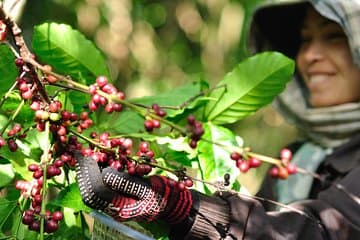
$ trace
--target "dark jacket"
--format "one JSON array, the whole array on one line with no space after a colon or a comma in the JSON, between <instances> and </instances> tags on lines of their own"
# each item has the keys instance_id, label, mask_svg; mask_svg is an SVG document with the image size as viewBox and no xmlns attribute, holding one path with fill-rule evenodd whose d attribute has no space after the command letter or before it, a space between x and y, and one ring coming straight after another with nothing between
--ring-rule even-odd
<instances>
[{"instance_id":1,"label":"dark jacket","mask_svg":"<svg viewBox=\"0 0 360 240\"><path fill-rule=\"evenodd\" d=\"M289 240L294 239L360 239L360 182L360 136L356 136L348 143L338 148L330 155L325 160L318 169L318 173L324 181L317 181L313 183L310 199L293 203L279 211L267 212L260 201L252 198L236 194L225 193L211 197L194 192L194 207L189 222L174 227L171 239L274 239L278 240L283 239Z\"/></svg>"}]
</instances>

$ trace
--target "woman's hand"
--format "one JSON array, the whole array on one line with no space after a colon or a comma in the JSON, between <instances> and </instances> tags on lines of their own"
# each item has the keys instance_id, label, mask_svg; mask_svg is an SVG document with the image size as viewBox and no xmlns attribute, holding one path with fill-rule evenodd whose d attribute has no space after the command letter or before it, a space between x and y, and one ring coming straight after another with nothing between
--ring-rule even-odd
<instances>
[{"instance_id":1,"label":"woman's hand","mask_svg":"<svg viewBox=\"0 0 360 240\"><path fill-rule=\"evenodd\" d=\"M126 221L130 220L137 221L152 221L157 219L161 219L173 224L183 221L189 214L192 203L192 196L190 190L179 190L174 187L170 186L167 178L162 176L152 176L148 178L144 178L130 175L124 172L120 172L110 167L104 168L101 172L95 159L89 156L85 157L76 152L76 171L81 195L85 204L92 208L104 211L118 221Z\"/></svg>"}]
</instances>

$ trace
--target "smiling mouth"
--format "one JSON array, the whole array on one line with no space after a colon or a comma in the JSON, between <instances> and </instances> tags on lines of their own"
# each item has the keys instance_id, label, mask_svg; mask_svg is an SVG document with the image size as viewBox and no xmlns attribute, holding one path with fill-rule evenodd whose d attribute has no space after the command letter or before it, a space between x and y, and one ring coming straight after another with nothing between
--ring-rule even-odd
<instances>
[{"instance_id":1,"label":"smiling mouth","mask_svg":"<svg viewBox=\"0 0 360 240\"><path fill-rule=\"evenodd\" d=\"M314 76L310 76L308 79L309 83L312 84L320 84L327 80L329 77L329 75L312 75Z\"/></svg>"}]
</instances>

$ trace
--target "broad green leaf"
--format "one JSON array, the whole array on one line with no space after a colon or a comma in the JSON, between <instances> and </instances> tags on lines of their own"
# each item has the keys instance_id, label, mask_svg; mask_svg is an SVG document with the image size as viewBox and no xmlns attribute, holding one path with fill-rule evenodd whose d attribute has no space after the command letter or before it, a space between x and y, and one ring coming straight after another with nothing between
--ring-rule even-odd
<instances>
[{"instance_id":1,"label":"broad green leaf","mask_svg":"<svg viewBox=\"0 0 360 240\"><path fill-rule=\"evenodd\" d=\"M228 129L220 126L215 125L211 123L208 123L203 125L205 132L203 136L207 141L200 140L198 144L199 157L199 164L203 179L212 181L219 180L223 180L224 174L228 172L231 176L230 183L232 184L235 180L239 173L239 171L236 167L234 162L230 158L230 152L222 146L238 146L235 135Z\"/></svg>"},{"instance_id":2,"label":"broad green leaf","mask_svg":"<svg viewBox=\"0 0 360 240\"><path fill-rule=\"evenodd\" d=\"M18 108L22 101L20 95L14 92L9 95L4 102L4 103L1 107L1 111L7 116L11 116L16 110ZM30 109L29 104L24 103L20 111L17 115L15 119L15 122L20 122L24 128L25 127L29 126L29 124L33 124L34 112L34 111Z\"/></svg>"},{"instance_id":3,"label":"broad green leaf","mask_svg":"<svg viewBox=\"0 0 360 240\"><path fill-rule=\"evenodd\" d=\"M102 131L107 131L109 132L126 134L133 133L137 133L143 131L144 131L144 125L143 127L144 119L140 115L133 111L129 111L115 112L110 114L104 111L98 116L97 121L97 127Z\"/></svg>"},{"instance_id":4,"label":"broad green leaf","mask_svg":"<svg viewBox=\"0 0 360 240\"><path fill-rule=\"evenodd\" d=\"M16 201L10 201L4 198L0 198L0 228L1 230L3 226L9 219L9 218L15 211L18 206Z\"/></svg>"},{"instance_id":5,"label":"broad green leaf","mask_svg":"<svg viewBox=\"0 0 360 240\"><path fill-rule=\"evenodd\" d=\"M286 84L291 78L295 66L292 60L277 52L264 52L249 58L234 68L232 72L228 73L217 85L219 88L211 92L209 96L212 100L209 101L205 108L205 113L207 120L219 125L231 123L240 120L249 115L254 113L260 108L268 104L280 93L284 90Z\"/></svg>"},{"instance_id":6,"label":"broad green leaf","mask_svg":"<svg viewBox=\"0 0 360 240\"><path fill-rule=\"evenodd\" d=\"M109 71L103 56L93 43L84 37L79 31L75 30L68 25L55 23L44 23L35 27L33 37L32 46L38 58L55 68L55 70L67 75L70 75L77 79L81 78L86 79L87 83L92 83L96 76L103 75L110 77Z\"/></svg>"},{"instance_id":7,"label":"broad green leaf","mask_svg":"<svg viewBox=\"0 0 360 240\"><path fill-rule=\"evenodd\" d=\"M73 209L75 211L84 211L88 212L92 210L84 204L81 197L79 188L77 184L75 183L74 183L69 186L65 188L59 193L58 197L54 202L53 200L52 204Z\"/></svg>"},{"instance_id":8,"label":"broad green leaf","mask_svg":"<svg viewBox=\"0 0 360 240\"><path fill-rule=\"evenodd\" d=\"M13 178L15 177L15 173L13 169L11 164L0 164L0 188L1 188L7 185L12 182Z\"/></svg>"},{"instance_id":9,"label":"broad green leaf","mask_svg":"<svg viewBox=\"0 0 360 240\"><path fill-rule=\"evenodd\" d=\"M19 72L15 64L14 63L15 57L13 53L10 48L6 45L4 44L0 44L0 85L1 83L0 92L0 96L8 91L10 87L14 84L16 78L19 74Z\"/></svg>"}]
</instances>

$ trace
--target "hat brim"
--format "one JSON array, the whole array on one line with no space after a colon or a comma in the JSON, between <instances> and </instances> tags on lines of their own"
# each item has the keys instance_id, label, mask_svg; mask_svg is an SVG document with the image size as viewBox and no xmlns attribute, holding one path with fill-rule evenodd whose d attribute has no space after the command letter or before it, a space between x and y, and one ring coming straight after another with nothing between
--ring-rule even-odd
<instances>
[{"instance_id":1,"label":"hat brim","mask_svg":"<svg viewBox=\"0 0 360 240\"><path fill-rule=\"evenodd\" d=\"M300 34L299 30L303 21L305 14L305 10L311 5L307 2L301 1L301 2L281 4L269 5L259 8L255 11L252 22L250 26L250 40L255 46L255 51L260 52L258 51L271 50L278 51L292 58L296 56L300 42Z\"/></svg>"}]
</instances>

